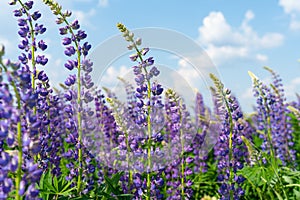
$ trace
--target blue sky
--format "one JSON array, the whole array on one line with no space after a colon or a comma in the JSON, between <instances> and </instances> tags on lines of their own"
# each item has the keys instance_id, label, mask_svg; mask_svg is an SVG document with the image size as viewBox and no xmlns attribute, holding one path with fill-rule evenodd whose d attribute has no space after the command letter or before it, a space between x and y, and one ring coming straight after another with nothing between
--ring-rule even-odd
<instances>
[{"instance_id":1,"label":"blue sky","mask_svg":"<svg viewBox=\"0 0 300 200\"><path fill-rule=\"evenodd\" d=\"M95 47L114 35L118 34L115 24L121 22L131 29L150 27L165 28L180 32L198 43L207 53L219 71L223 81L239 98L244 110L249 111L254 101L251 97L251 80L247 73L248 69L253 72L264 81L269 81L269 75L261 66L269 66L281 75L284 81L288 99L295 99L295 93L300 91L300 50L300 1L294 0L271 0L267 1L251 0L246 1L236 0L195 0L187 1L179 0L175 1L167 0L140 1L136 0L127 1L121 0L59 0L64 8L73 11L74 16L80 20L83 28L87 31L89 41ZM42 10L43 16L41 20L47 25L48 29L45 37L49 44L49 48L46 53L50 59L49 65L45 69L54 82L62 81L69 72L62 67L64 62L63 49L60 44L61 39L58 33L54 18L46 7L40 1L36 1L36 9ZM15 8L7 5L7 1L0 1L0 13L1 21L0 42L6 44L7 56L15 59L18 52L16 47L19 41L17 34L17 24L11 12ZM130 62L122 64L116 62L106 73L107 80L113 79L119 71L126 72L130 67ZM193 84L191 74L182 70L184 63L180 58L171 61L177 65L176 69L181 72L183 76ZM157 56L170 56L158 53Z\"/></svg>"}]
</instances>

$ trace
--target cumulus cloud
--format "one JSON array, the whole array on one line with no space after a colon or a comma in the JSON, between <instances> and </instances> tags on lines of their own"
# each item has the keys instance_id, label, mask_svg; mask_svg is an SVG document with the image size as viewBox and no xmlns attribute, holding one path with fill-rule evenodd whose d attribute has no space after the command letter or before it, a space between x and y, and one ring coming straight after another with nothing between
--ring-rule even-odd
<instances>
[{"instance_id":1,"label":"cumulus cloud","mask_svg":"<svg viewBox=\"0 0 300 200\"><path fill-rule=\"evenodd\" d=\"M292 0L279 0L279 5L283 7L285 13L290 14L294 12L300 12L300 1Z\"/></svg>"},{"instance_id":2,"label":"cumulus cloud","mask_svg":"<svg viewBox=\"0 0 300 200\"><path fill-rule=\"evenodd\" d=\"M91 9L87 12L79 10L75 10L71 12L74 14L74 15L77 20L78 18L78 21L82 24L87 26L91 26L90 19L91 17L95 16L96 12L97 11L93 8Z\"/></svg>"},{"instance_id":3,"label":"cumulus cloud","mask_svg":"<svg viewBox=\"0 0 300 200\"><path fill-rule=\"evenodd\" d=\"M300 1L294 0L279 0L279 6L281 6L286 14L290 15L290 19L291 17L289 28L294 31L300 30Z\"/></svg>"},{"instance_id":4,"label":"cumulus cloud","mask_svg":"<svg viewBox=\"0 0 300 200\"><path fill-rule=\"evenodd\" d=\"M111 86L115 85L118 81L117 77L121 77L123 78L129 76L130 68L127 67L123 65L118 68L113 66L108 67L103 76L102 75L101 83L103 83L103 85L110 86Z\"/></svg>"},{"instance_id":5,"label":"cumulus cloud","mask_svg":"<svg viewBox=\"0 0 300 200\"><path fill-rule=\"evenodd\" d=\"M296 31L296 30L300 30L300 20L296 20L295 17L293 17L290 22L289 27L290 29Z\"/></svg>"},{"instance_id":6,"label":"cumulus cloud","mask_svg":"<svg viewBox=\"0 0 300 200\"><path fill-rule=\"evenodd\" d=\"M107 7L108 5L108 0L99 0L98 2L98 6L103 7Z\"/></svg>"},{"instance_id":7,"label":"cumulus cloud","mask_svg":"<svg viewBox=\"0 0 300 200\"><path fill-rule=\"evenodd\" d=\"M284 38L283 34L277 33L266 33L260 36L249 24L249 22L254 19L255 15L250 9L245 14L243 21L239 27L234 27L228 23L225 17L222 12L212 12L207 16L203 19L203 25L198 29L199 33L198 41L206 48L208 54L216 64L220 65L224 62L233 59L239 58L254 59L261 62L264 62L268 60L267 56L260 53L259 54L259 50L272 48L277 47L283 44Z\"/></svg>"},{"instance_id":8,"label":"cumulus cloud","mask_svg":"<svg viewBox=\"0 0 300 200\"><path fill-rule=\"evenodd\" d=\"M4 45L6 50L7 49L8 49L12 47L11 41L5 37L1 36L0 37L0 44Z\"/></svg>"},{"instance_id":9,"label":"cumulus cloud","mask_svg":"<svg viewBox=\"0 0 300 200\"><path fill-rule=\"evenodd\" d=\"M290 98L295 98L296 91L297 92L299 93L300 92L299 87L300 89L300 77L295 77L297 78L292 79L289 83L285 85L285 92L287 97Z\"/></svg>"}]
</instances>

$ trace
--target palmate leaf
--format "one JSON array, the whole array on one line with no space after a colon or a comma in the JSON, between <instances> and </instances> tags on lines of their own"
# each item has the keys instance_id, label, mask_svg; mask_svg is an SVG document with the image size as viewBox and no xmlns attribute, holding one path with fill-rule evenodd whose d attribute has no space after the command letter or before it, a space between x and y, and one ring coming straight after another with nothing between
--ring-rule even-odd
<instances>
[{"instance_id":1,"label":"palmate leaf","mask_svg":"<svg viewBox=\"0 0 300 200\"><path fill-rule=\"evenodd\" d=\"M207 172L203 173L198 173L194 178L192 187L194 191L194 195L195 199L197 199L201 198L205 195L214 196L218 196L217 193L218 195L219 184L217 184L217 168L216 164L211 164L211 162L208 162L208 168ZM212 152L211 151L209 155L212 156Z\"/></svg>"},{"instance_id":2,"label":"palmate leaf","mask_svg":"<svg viewBox=\"0 0 300 200\"><path fill-rule=\"evenodd\" d=\"M52 199L51 197L55 196L60 197L58 196L62 196L66 197L71 195L73 190L75 190L74 186L72 189L70 186L71 184L72 183L65 180L64 176L58 177L52 175L50 171L45 174L43 174L40 180L40 184L39 184L38 188L40 191L40 195L41 195L43 199Z\"/></svg>"},{"instance_id":3,"label":"palmate leaf","mask_svg":"<svg viewBox=\"0 0 300 200\"><path fill-rule=\"evenodd\" d=\"M123 172L119 172L115 174L111 176L111 178L107 176L104 176L105 183L105 187L101 190L103 191L98 191L98 197L100 197L102 196L103 198L108 200L119 199L119 200L123 199L125 200L130 199L134 196L131 194L123 194L119 184L121 176L125 173ZM113 196L111 195L112 193L113 195Z\"/></svg>"},{"instance_id":4,"label":"palmate leaf","mask_svg":"<svg viewBox=\"0 0 300 200\"><path fill-rule=\"evenodd\" d=\"M261 166L255 165L257 166L246 166L241 170L237 173L243 176L252 183L256 186L258 187L262 186L266 184L270 184L272 179L276 176L274 170L270 167Z\"/></svg>"}]
</instances>

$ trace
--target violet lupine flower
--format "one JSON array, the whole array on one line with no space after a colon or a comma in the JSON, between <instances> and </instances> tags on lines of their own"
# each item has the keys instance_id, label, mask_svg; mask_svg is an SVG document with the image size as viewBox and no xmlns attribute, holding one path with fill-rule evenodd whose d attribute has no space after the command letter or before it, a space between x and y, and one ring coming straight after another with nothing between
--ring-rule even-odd
<instances>
[{"instance_id":1,"label":"violet lupine flower","mask_svg":"<svg viewBox=\"0 0 300 200\"><path fill-rule=\"evenodd\" d=\"M33 65L32 73L33 73L35 79L36 73L36 64L39 64L43 66L47 64L48 60L49 59L44 56L46 55L37 55L36 58L32 58L32 49L36 52L38 48L44 51L47 49L47 45L44 40L37 41L37 36L43 34L46 30L46 29L43 25L36 22L35 23L34 28L31 32L30 28L33 21L37 21L41 16L41 13L38 11L34 11L33 14L29 14L33 6L34 2L32 1L26 1L20 9L14 11L16 17L19 17L18 21L19 29L18 33L21 38L21 42L18 46L20 49L25 51L25 55L24 53L22 53L22 57L19 57L23 64L25 64L30 61L32 61ZM16 4L16 2L11 2L11 6L12 5ZM28 16L24 16L27 15L28 13ZM36 59L33 61L31 60Z\"/></svg>"},{"instance_id":2,"label":"violet lupine flower","mask_svg":"<svg viewBox=\"0 0 300 200\"><path fill-rule=\"evenodd\" d=\"M290 117L287 115L291 112L287 108L288 104L285 96L283 87L282 80L279 75L269 68L265 67L272 75L273 79L273 88L275 95L275 103L271 107L272 114L271 116L272 132L274 143L275 152L277 157L281 160L283 165L291 164L293 167L295 164L296 156L296 152L293 148L294 144L293 141L293 137L292 133L293 133L292 125L290 122Z\"/></svg>"},{"instance_id":3,"label":"violet lupine flower","mask_svg":"<svg viewBox=\"0 0 300 200\"><path fill-rule=\"evenodd\" d=\"M48 110L47 115L44 115L42 120L43 125L40 131L40 138L42 148L40 154L39 164L44 171L49 170L53 175L57 176L61 176L60 162L62 157L60 156L65 153L64 148L64 144L63 142L67 135L68 130L65 125L65 118L64 114L65 104L61 94L57 95L47 95L47 105L40 100L37 108L37 112L45 110ZM37 91L42 90L46 90L39 85ZM52 90L47 91L51 94Z\"/></svg>"},{"instance_id":4,"label":"violet lupine flower","mask_svg":"<svg viewBox=\"0 0 300 200\"><path fill-rule=\"evenodd\" d=\"M13 101L13 97L10 92L9 85L1 79L0 86L0 124L0 153L1 151L0 158L0 195L2 199L6 199L13 188L11 179L8 175L9 171L14 170L15 172L17 163L13 163L12 161L16 161L15 158L9 155L4 148L4 144L7 143L10 147L14 147L15 136L14 131L16 131L16 126L15 128L14 123L16 124L19 118L18 113L16 109L14 109ZM2 64L2 59L1 62Z\"/></svg>"},{"instance_id":5,"label":"violet lupine flower","mask_svg":"<svg viewBox=\"0 0 300 200\"><path fill-rule=\"evenodd\" d=\"M35 188L35 184L39 181L42 171L34 163L32 157L38 153L39 153L40 149L39 141L37 137L39 130L40 122L37 114L33 114L32 108L37 105L37 95L32 92L31 83L31 74L27 66L21 66L21 68L15 70L12 66L17 66L9 61L6 62L6 66L1 62L5 68L8 83L17 89L15 93L17 100L21 102L21 107L15 108L13 101L14 97L9 93L1 90L2 95L0 99L1 105L5 105L11 101L11 105L7 105L7 109L0 109L1 115L1 131L7 134L1 136L0 144L0 148L2 148L5 143L8 145L8 149L1 149L1 157L0 160L1 170L5 177L8 171L9 170L15 174L17 170L21 169L24 174L22 178L21 185L25 186L18 189L21 196L25 195L25 199L37 199L38 190ZM19 146L18 139L22 139L22 168L19 168L18 151L13 150L11 155L7 154L6 150ZM3 192L6 194L13 188L9 179L5 179L3 183L5 187ZM22 138L19 138L17 128L17 126L20 122L21 128ZM8 84L1 84L4 88L8 89ZM31 192L27 189L24 187L31 185ZM7 71L12 67L13 71ZM33 164L37 167L32 168Z\"/></svg>"},{"instance_id":6,"label":"violet lupine flower","mask_svg":"<svg viewBox=\"0 0 300 200\"><path fill-rule=\"evenodd\" d=\"M116 139L118 138L117 127L114 117L111 110L105 105L104 95L100 93L102 91L98 91L97 93L97 97L95 99L95 106L97 121L98 126L99 124L99 131L100 131L108 138L115 143L117 143L118 140Z\"/></svg>"},{"instance_id":7,"label":"violet lupine flower","mask_svg":"<svg viewBox=\"0 0 300 200\"><path fill-rule=\"evenodd\" d=\"M65 36L62 42L65 47L64 54L70 57L74 55L81 56L80 61L76 58L68 60L65 64L66 68L72 71L74 68L81 73L75 78L73 75L69 76L65 82L66 91L64 96L68 102L66 106L65 113L68 117L68 119L64 120L65 126L68 130L66 138L66 142L70 144L70 147L68 151L64 153L64 156L70 160L67 167L69 170L68 180L72 182L71 186L75 185L75 180L79 175L82 182L78 182L83 189L82 193L85 193L89 191L93 188L90 184L98 184L92 180L94 174L88 173L82 173L86 171L92 171L96 173L91 164L92 163L96 162L94 157L86 148L82 137L87 134L94 132L97 126L96 120L92 120L96 114L89 106L94 100L91 90L94 85L90 75L93 63L86 58L91 47L89 43L83 41L87 36L85 32L81 30L79 30L80 26L77 20L75 20L67 25L59 28L60 34ZM57 21L56 19L57 24L61 24L67 20L71 16L71 12L68 11L62 12L60 5L53 1L44 1L50 8L54 14L58 16ZM73 84L77 83L79 87L76 92ZM76 170L72 168L72 165L76 166ZM81 118L81 122L77 120Z\"/></svg>"},{"instance_id":8,"label":"violet lupine flower","mask_svg":"<svg viewBox=\"0 0 300 200\"><path fill-rule=\"evenodd\" d=\"M126 109L127 114L126 115L130 120L134 122L136 119L137 115L135 107L137 103L137 97L135 95L135 90L134 86L125 80L121 78L119 78L123 83L125 87L126 93L127 102ZM141 103L140 101L139 103Z\"/></svg>"},{"instance_id":9,"label":"violet lupine flower","mask_svg":"<svg viewBox=\"0 0 300 200\"><path fill-rule=\"evenodd\" d=\"M192 170L191 170L194 165L194 156L192 150L192 146L194 138L196 134L196 130L194 125L191 120L189 112L186 109L186 107L182 100L175 92L170 89L166 90L166 101L165 106L167 122L166 125L166 132L165 138L166 146L170 147L169 151L165 150L164 152L168 152L170 157L168 165L164 171L165 175L166 174L168 199L175 199L192 198L193 192L191 188L191 180L189 176L192 174Z\"/></svg>"},{"instance_id":10,"label":"violet lupine flower","mask_svg":"<svg viewBox=\"0 0 300 200\"><path fill-rule=\"evenodd\" d=\"M245 135L244 129L243 114L237 101L235 97L231 93L230 89L224 89L224 85L213 75L211 73L211 77L214 82L216 89L216 98L221 106L218 110L221 110L222 116L222 121L221 132L218 138L217 144L214 148L215 153L218 163L218 180L221 184L219 191L221 198L219 199L231 199L229 198L238 199L245 194L244 193L240 185L245 179L241 175L237 175L236 172L244 167L247 160L248 154L247 149L245 145L242 140L242 137L249 138L249 135Z\"/></svg>"},{"instance_id":11,"label":"violet lupine flower","mask_svg":"<svg viewBox=\"0 0 300 200\"><path fill-rule=\"evenodd\" d=\"M196 95L195 110L195 115L196 122L195 120L195 125L197 129L197 132L194 138L193 145L193 152L195 156L194 159L195 166L194 169L195 172L201 172L199 171L205 172L207 167L206 161L208 152L207 151L205 144L204 146L205 138L206 137L209 127L209 122L210 124L209 118L210 118L207 113L207 109L204 103L202 95L201 95L198 91Z\"/></svg>"},{"instance_id":12,"label":"violet lupine flower","mask_svg":"<svg viewBox=\"0 0 300 200\"><path fill-rule=\"evenodd\" d=\"M264 84L255 77L253 77L254 89L254 95L257 99L257 104L258 114L257 118L258 124L258 129L264 132L265 138L262 134L261 136L264 140L262 145L262 149L268 152L273 151L274 155L275 156L280 159L283 165L289 164L294 165L296 157L295 156L295 152L293 149L293 145L292 126L289 121L287 105L283 87L279 75L270 69L266 67L265 69L271 73L273 77L273 83L270 88Z\"/></svg>"},{"instance_id":13,"label":"violet lupine flower","mask_svg":"<svg viewBox=\"0 0 300 200\"><path fill-rule=\"evenodd\" d=\"M135 196L140 199L143 195L159 197L161 194L155 192L151 194L150 190L153 186L151 179L154 177L146 176L153 170L158 170L161 168L159 163L163 154L157 146L162 142L162 135L160 132L163 128L163 104L161 98L161 94L163 93L163 89L161 85L151 81L153 77L159 75L159 70L154 66L154 57L144 58L149 50L148 48L138 48L141 44L141 39L134 39L134 34L130 32L124 25L118 24L117 26L122 33L125 39L130 42L129 49L135 49L137 52L130 56L130 58L133 62L137 62L137 65L133 66L133 70L135 75L135 80L137 87L135 93L135 105L133 105L134 120L132 124L131 120L133 116L127 117L123 128L117 120L117 124L121 127L122 133L119 137L121 145L119 147L124 152L124 156L129 153L129 154L136 162L133 163L133 168L140 172L147 172L145 173L141 173L143 178L146 178L146 187L142 188L136 188L139 196ZM147 131L151 125L151 133ZM152 163L148 163L150 159ZM126 116L129 113L125 112Z\"/></svg>"},{"instance_id":14,"label":"violet lupine flower","mask_svg":"<svg viewBox=\"0 0 300 200\"><path fill-rule=\"evenodd\" d=\"M114 148L117 147L118 139L118 132L116 122L111 109L106 105L106 101L104 100L104 96L99 89L95 94L96 96L94 100L95 106L94 122L95 126L94 130L93 130L90 138L88 133L85 134L85 139L88 141L84 143L89 149L93 149L93 153L104 155L95 158L104 165L100 168L101 170L103 167L112 168L113 166L113 160L117 159L115 153ZM103 173L100 170L99 173Z\"/></svg>"}]
</instances>

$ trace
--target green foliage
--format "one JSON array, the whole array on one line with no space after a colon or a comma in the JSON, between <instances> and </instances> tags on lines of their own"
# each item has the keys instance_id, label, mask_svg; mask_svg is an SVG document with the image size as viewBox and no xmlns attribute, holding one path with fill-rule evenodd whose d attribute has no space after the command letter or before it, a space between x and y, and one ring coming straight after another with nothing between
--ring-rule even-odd
<instances>
[{"instance_id":1,"label":"green foliage","mask_svg":"<svg viewBox=\"0 0 300 200\"><path fill-rule=\"evenodd\" d=\"M296 157L297 169L300 170L300 125L297 112L291 112L293 113L289 113L289 115L291 118L291 120L290 121L293 127L293 129L294 147L293 147L296 152Z\"/></svg>"},{"instance_id":2,"label":"green foliage","mask_svg":"<svg viewBox=\"0 0 300 200\"><path fill-rule=\"evenodd\" d=\"M214 196L218 197L218 192L219 186L217 182L217 167L213 160L213 154L212 150L209 154L207 162L208 164L208 168L206 172L204 173L201 172L195 175L193 182L194 183L192 187L194 191L194 195L195 199L199 199L207 195L210 196Z\"/></svg>"},{"instance_id":3,"label":"green foliage","mask_svg":"<svg viewBox=\"0 0 300 200\"><path fill-rule=\"evenodd\" d=\"M300 183L300 172L287 167L279 166L275 164L271 161L277 158L271 158L270 155L260 151L255 145L244 139L244 141L248 149L250 149L252 154L256 155L255 160L256 158L255 164L246 166L237 173L242 176L246 179L242 186L245 192L243 199L293 199L299 199ZM277 159L277 163L280 163L279 159ZM266 160L263 163L262 160Z\"/></svg>"},{"instance_id":4,"label":"green foliage","mask_svg":"<svg viewBox=\"0 0 300 200\"><path fill-rule=\"evenodd\" d=\"M45 174L43 174L40 180L39 186L38 187L40 191L41 197L42 198L46 200L55 199L62 199L62 197L66 197L70 196L75 189L74 187L70 187L71 183L71 182L66 181L64 177L62 176L58 178L59 177L53 176L49 171Z\"/></svg>"}]
</instances>

